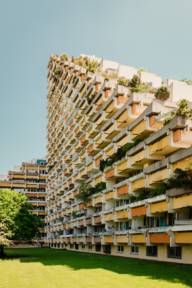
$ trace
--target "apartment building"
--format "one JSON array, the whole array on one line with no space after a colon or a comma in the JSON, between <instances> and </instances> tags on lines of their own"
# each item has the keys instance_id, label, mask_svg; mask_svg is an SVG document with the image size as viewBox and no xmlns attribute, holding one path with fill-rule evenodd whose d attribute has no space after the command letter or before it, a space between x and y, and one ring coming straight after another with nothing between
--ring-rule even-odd
<instances>
[{"instance_id":1,"label":"apartment building","mask_svg":"<svg viewBox=\"0 0 192 288\"><path fill-rule=\"evenodd\" d=\"M104 253L128 257L185 263L192 263L192 192L189 179L191 175L192 153L192 136L191 103L187 102L192 99L192 87L185 82L172 80L164 81L157 75L106 60L83 55L78 58L52 55L48 65L48 188L47 242L50 247L61 248L96 253ZM186 108L183 113L182 106Z\"/></svg>"},{"instance_id":2,"label":"apartment building","mask_svg":"<svg viewBox=\"0 0 192 288\"><path fill-rule=\"evenodd\" d=\"M32 204L33 208L33 213L45 221L46 213L47 215L46 206L46 201L47 169L47 162L43 159L39 159L29 162L24 162L19 166L15 169L8 172L7 178L0 180L0 189L10 189L18 192L19 193L23 193L28 197L28 202ZM45 232L46 231L42 230L42 237L45 237Z\"/></svg>"}]
</instances>

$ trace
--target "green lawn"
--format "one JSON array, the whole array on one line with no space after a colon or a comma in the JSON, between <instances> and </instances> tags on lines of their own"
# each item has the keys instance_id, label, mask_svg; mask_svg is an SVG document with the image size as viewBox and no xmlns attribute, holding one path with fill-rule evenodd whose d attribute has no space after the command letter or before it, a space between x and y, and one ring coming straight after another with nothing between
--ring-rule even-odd
<instances>
[{"instance_id":1,"label":"green lawn","mask_svg":"<svg viewBox=\"0 0 192 288\"><path fill-rule=\"evenodd\" d=\"M62 288L136 288L140 287L151 288L171 288L192 287L192 266L178 265L154 262L150 262L139 260L108 256L97 255L44 248L33 248L29 249L8 249L7 254L10 259L0 260L0 288Z\"/></svg>"}]
</instances>

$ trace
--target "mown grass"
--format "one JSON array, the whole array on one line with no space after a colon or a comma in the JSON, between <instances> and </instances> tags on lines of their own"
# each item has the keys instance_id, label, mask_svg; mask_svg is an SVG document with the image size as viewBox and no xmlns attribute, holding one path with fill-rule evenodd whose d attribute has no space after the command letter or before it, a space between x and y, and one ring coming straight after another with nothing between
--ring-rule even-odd
<instances>
[{"instance_id":1,"label":"mown grass","mask_svg":"<svg viewBox=\"0 0 192 288\"><path fill-rule=\"evenodd\" d=\"M7 249L7 254L8 258L4 260L0 260L0 288L54 288L59 287L70 288L138 288L142 287L151 288L174 288L192 287L192 266L153 262L118 257L97 255L44 248L32 248L28 249Z\"/></svg>"}]
</instances>

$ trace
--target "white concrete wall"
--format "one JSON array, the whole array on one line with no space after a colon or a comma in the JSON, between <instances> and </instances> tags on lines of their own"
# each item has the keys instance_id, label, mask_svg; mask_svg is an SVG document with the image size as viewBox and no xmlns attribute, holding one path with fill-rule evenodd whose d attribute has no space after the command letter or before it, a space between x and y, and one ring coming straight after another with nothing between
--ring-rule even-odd
<instances>
[{"instance_id":1,"label":"white concrete wall","mask_svg":"<svg viewBox=\"0 0 192 288\"><path fill-rule=\"evenodd\" d=\"M174 101L172 102L177 102L181 100L181 99L185 99L191 102L192 102L192 85L188 85L188 84L182 81L175 80L169 79L167 82L169 87L170 95L170 100Z\"/></svg>"},{"instance_id":2,"label":"white concrete wall","mask_svg":"<svg viewBox=\"0 0 192 288\"><path fill-rule=\"evenodd\" d=\"M153 87L155 88L159 88L162 84L162 78L159 76L155 74L148 72L142 71L144 72L138 72L138 73L140 76L141 77L141 81L147 84L149 84Z\"/></svg>"},{"instance_id":3,"label":"white concrete wall","mask_svg":"<svg viewBox=\"0 0 192 288\"><path fill-rule=\"evenodd\" d=\"M132 78L136 73L137 75L137 69L134 68L129 66L124 65L120 65L119 67L118 74L119 77L124 77L129 79L133 79Z\"/></svg>"}]
</instances>

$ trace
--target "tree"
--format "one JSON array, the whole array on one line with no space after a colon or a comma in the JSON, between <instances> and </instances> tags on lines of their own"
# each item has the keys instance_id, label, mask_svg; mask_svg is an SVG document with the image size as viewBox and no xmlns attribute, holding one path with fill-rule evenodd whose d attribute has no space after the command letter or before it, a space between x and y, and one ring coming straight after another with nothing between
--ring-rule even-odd
<instances>
[{"instance_id":1,"label":"tree","mask_svg":"<svg viewBox=\"0 0 192 288\"><path fill-rule=\"evenodd\" d=\"M11 240L15 239L17 236L17 240L30 240L38 234L38 230L42 225L41 221L37 220L37 216L33 215L31 211L32 206L27 203L27 197L23 194L10 190L0 190L0 258L4 256L4 247L9 244Z\"/></svg>"},{"instance_id":2,"label":"tree","mask_svg":"<svg viewBox=\"0 0 192 288\"><path fill-rule=\"evenodd\" d=\"M16 227L14 235L14 240L30 240L36 237L40 237L40 228L44 227L43 226L43 223L41 219L37 216L33 214L32 213L33 206L31 204L27 203L25 203L21 208L15 219L15 225Z\"/></svg>"}]
</instances>

